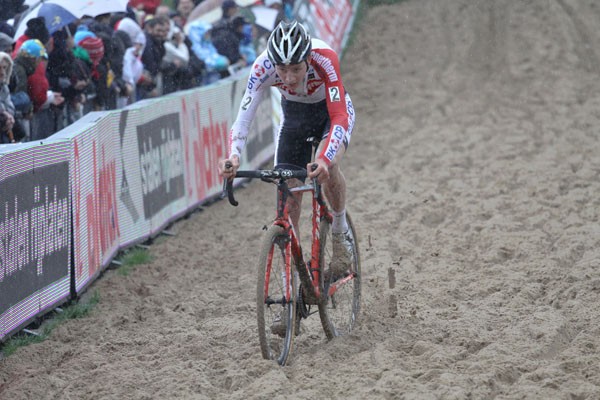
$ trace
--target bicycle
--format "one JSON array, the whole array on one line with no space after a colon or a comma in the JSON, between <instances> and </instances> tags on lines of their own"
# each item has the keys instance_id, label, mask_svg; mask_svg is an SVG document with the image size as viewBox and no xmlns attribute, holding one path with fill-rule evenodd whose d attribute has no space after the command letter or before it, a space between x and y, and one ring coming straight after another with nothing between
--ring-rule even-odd
<instances>
[{"instance_id":1,"label":"bicycle","mask_svg":"<svg viewBox=\"0 0 600 400\"><path fill-rule=\"evenodd\" d=\"M277 202L276 217L267 229L261 244L258 268L257 299L257 311L258 333L262 355L266 359L273 359L284 367L293 348L294 336L298 334L300 321L317 312L310 309L317 305L321 323L327 339L346 334L352 330L360 309L361 285L360 257L356 233L351 217L346 214L353 245L352 264L342 276L326 273L333 255L329 242L332 215L322 195L321 185L314 179L308 184L290 188L287 181L294 178L303 181L307 178L307 170L274 169L270 170L237 170L235 178L260 179L265 182L274 183L277 187ZM312 214L310 218L311 234L311 251L309 260L305 260L300 241L288 215L287 198L293 193L312 193ZM227 196L233 207L238 205L233 194L233 179L224 181L223 196Z\"/></svg>"}]
</instances>

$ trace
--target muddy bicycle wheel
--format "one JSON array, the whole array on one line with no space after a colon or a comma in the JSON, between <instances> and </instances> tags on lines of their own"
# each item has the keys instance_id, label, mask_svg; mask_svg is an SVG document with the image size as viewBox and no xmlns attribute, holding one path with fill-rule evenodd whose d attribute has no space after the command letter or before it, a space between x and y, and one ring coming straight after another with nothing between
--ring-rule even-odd
<instances>
[{"instance_id":1,"label":"muddy bicycle wheel","mask_svg":"<svg viewBox=\"0 0 600 400\"><path fill-rule=\"evenodd\" d=\"M278 226L271 226L267 231L262 243L259 260L258 271L257 298L257 313L258 329L261 351L264 358L276 360L281 366L285 365L293 346L296 314L297 276L291 268L291 276L287 280L286 263L286 254L289 250L289 239L282 228Z\"/></svg>"},{"instance_id":2,"label":"muddy bicycle wheel","mask_svg":"<svg viewBox=\"0 0 600 400\"><path fill-rule=\"evenodd\" d=\"M320 224L320 264L321 288L326 291L337 282L344 282L330 297L324 292L319 305L319 314L323 328L328 339L347 334L353 329L360 310L361 288L361 269L357 235L349 213L347 219L352 238L353 247L352 262L348 271L342 276L334 276L328 272L332 259L333 252L332 248L330 223L323 219Z\"/></svg>"}]
</instances>

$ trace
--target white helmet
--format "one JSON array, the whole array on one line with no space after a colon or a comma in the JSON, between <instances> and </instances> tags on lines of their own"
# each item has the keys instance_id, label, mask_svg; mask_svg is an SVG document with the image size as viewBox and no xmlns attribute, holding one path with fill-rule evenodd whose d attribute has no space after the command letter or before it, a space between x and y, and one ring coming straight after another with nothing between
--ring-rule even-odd
<instances>
[{"instance_id":1,"label":"white helmet","mask_svg":"<svg viewBox=\"0 0 600 400\"><path fill-rule=\"evenodd\" d=\"M270 60L274 65L282 65L297 64L307 59L311 51L311 38L306 28L300 23L296 21L289 22L281 21L272 32L268 40L267 54Z\"/></svg>"}]
</instances>

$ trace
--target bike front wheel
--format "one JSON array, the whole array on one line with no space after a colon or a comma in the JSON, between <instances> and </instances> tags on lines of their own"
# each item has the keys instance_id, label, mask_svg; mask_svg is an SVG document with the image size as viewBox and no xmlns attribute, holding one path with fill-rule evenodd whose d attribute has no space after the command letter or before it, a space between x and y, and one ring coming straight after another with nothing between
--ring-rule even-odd
<instances>
[{"instance_id":1,"label":"bike front wheel","mask_svg":"<svg viewBox=\"0 0 600 400\"><path fill-rule=\"evenodd\" d=\"M322 297L319 303L319 314L323 328L328 339L347 334L353 329L360 310L361 288L361 266L357 235L350 215L346 213L352 244L352 261L350 267L344 277L336 277L328 273L333 256L330 223L324 219L320 224L320 286L322 290ZM337 288L334 293L328 296L328 290L333 287Z\"/></svg>"},{"instance_id":2,"label":"bike front wheel","mask_svg":"<svg viewBox=\"0 0 600 400\"><path fill-rule=\"evenodd\" d=\"M292 266L290 251L289 237L282 227L273 225L267 231L261 246L258 269L257 300L257 315L259 339L263 358L276 360L281 366L285 365L292 350L295 331L296 314L297 278Z\"/></svg>"}]
</instances>

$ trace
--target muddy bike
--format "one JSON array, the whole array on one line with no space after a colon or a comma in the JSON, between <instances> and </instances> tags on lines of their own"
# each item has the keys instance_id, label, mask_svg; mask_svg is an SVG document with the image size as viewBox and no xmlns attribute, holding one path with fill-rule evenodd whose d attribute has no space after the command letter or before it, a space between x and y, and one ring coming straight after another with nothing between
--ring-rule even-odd
<instances>
[{"instance_id":1,"label":"muddy bike","mask_svg":"<svg viewBox=\"0 0 600 400\"><path fill-rule=\"evenodd\" d=\"M252 178L275 184L277 188L277 199L276 218L267 228L261 245L258 266L257 309L258 332L262 355L266 359L275 359L281 366L285 365L292 350L295 336L299 332L300 321L316 313L315 306L318 310L322 327L328 339L349 333L355 324L360 308L361 286L361 268L357 237L351 217L347 215L352 244L352 261L347 271L336 276L329 269L332 258L331 229L332 215L324 199L320 185L314 178L310 183L295 187L288 186L288 180L295 178L303 182L307 179L307 170L274 169L237 171L236 178ZM297 232L292 225L288 212L287 201L291 193L312 194L312 212L310 216L310 256L305 258ZM224 192L232 205L238 206L233 194L232 180L224 182Z\"/></svg>"}]
</instances>

